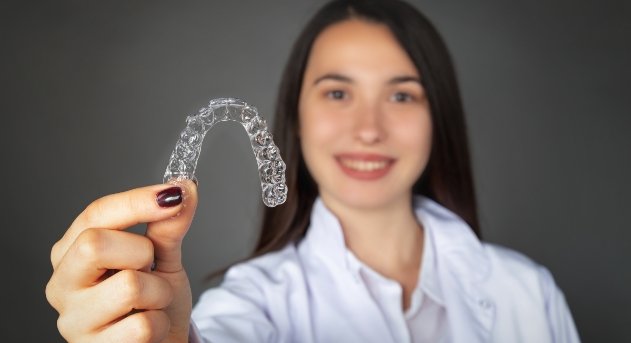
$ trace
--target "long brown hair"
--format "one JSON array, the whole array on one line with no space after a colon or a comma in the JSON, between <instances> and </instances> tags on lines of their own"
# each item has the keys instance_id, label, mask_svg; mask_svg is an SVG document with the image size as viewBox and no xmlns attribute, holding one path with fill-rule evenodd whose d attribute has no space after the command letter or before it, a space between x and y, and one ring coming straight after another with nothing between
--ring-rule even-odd
<instances>
[{"instance_id":1,"label":"long brown hair","mask_svg":"<svg viewBox=\"0 0 631 343\"><path fill-rule=\"evenodd\" d=\"M451 210L466 221L478 237L480 236L467 136L461 98L449 52L440 36L429 20L409 4L396 0L337 0L328 3L316 13L299 36L293 47L281 81L276 110L274 137L287 162L286 174L289 191L286 203L277 207L264 209L261 232L252 257L280 249L293 242L298 242L306 233L309 223L312 206L318 194L318 187L306 167L300 148L298 133L298 106L303 76L313 42L322 31L332 24L352 18L356 18L387 25L414 63L422 78L422 84L428 95L433 125L432 151L426 169L413 187L413 193L425 195Z\"/></svg>"}]
</instances>

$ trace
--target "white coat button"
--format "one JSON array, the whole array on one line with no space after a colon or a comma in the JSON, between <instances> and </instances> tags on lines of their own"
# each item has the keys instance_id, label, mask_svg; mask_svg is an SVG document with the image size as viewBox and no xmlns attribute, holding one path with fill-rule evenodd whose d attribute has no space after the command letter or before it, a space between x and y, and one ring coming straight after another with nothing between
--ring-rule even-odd
<instances>
[{"instance_id":1,"label":"white coat button","mask_svg":"<svg viewBox=\"0 0 631 343\"><path fill-rule=\"evenodd\" d=\"M492 307L492 303L489 300L485 299L482 299L478 300L478 305L484 309L487 310L491 308Z\"/></svg>"}]
</instances>

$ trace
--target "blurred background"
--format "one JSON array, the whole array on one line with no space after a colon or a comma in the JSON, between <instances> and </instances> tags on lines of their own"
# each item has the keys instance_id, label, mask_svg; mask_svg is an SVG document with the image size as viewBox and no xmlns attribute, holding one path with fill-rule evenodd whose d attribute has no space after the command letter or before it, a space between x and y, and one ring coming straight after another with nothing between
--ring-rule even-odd
<instances>
[{"instance_id":1,"label":"blurred background","mask_svg":"<svg viewBox=\"0 0 631 343\"><path fill-rule=\"evenodd\" d=\"M47 304L43 291L52 271L49 260L50 249L85 206L102 195L159 182L187 115L195 112L212 98L236 95L257 106L263 116L272 122L275 94L291 44L306 21L324 1L53 1L5 0L0 3L0 105L3 151L2 184L2 301L5 312L0 335L7 342L62 342L56 328L57 313ZM413 1L436 25L449 45L456 65L467 114L484 239L519 250L550 269L567 298L584 342L631 342L631 213L629 209L631 126L629 83L631 79L631 17L629 1L498 1ZM197 172L200 182L200 206L183 248L195 300L211 284L203 281L207 274L249 254L256 238L261 201L256 165L244 130L234 122L216 126L207 136Z\"/></svg>"}]
</instances>

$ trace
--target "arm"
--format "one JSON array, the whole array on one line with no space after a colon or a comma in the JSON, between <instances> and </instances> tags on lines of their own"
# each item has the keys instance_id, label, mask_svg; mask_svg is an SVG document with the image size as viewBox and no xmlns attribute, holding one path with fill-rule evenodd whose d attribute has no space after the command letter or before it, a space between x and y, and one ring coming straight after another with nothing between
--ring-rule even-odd
<instances>
[{"instance_id":1,"label":"arm","mask_svg":"<svg viewBox=\"0 0 631 343\"><path fill-rule=\"evenodd\" d=\"M191 336L196 340L190 342L273 342L279 341L277 330L267 314L268 312L265 294L261 288L261 282L255 281L257 272L255 269L237 265L229 270L221 286L205 291L193 309L192 318Z\"/></svg>"},{"instance_id":2,"label":"arm","mask_svg":"<svg viewBox=\"0 0 631 343\"><path fill-rule=\"evenodd\" d=\"M540 272L543 291L546 301L546 310L547 318L550 324L552 338L554 342L562 343L571 342L581 342L568 305L562 292L555 282L550 272L545 268L541 267Z\"/></svg>"}]
</instances>

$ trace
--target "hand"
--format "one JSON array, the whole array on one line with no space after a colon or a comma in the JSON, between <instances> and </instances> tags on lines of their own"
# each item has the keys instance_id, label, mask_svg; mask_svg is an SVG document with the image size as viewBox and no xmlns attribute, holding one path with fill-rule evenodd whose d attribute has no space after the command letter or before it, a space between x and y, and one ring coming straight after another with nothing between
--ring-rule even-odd
<instances>
[{"instance_id":1,"label":"hand","mask_svg":"<svg viewBox=\"0 0 631 343\"><path fill-rule=\"evenodd\" d=\"M197 190L193 182L185 181L181 186L185 201L170 207L161 207L157 200L157 194L173 185L155 185L106 196L93 202L77 217L61 239L52 247L51 260L54 270L46 288L46 295L49 302L59 313L58 328L62 336L70 342L187 342L192 304L190 285L181 261L181 243L191 223L197 204ZM146 235L142 236L124 230L138 223L148 223ZM155 260L155 271L150 269Z\"/></svg>"}]
</instances>

